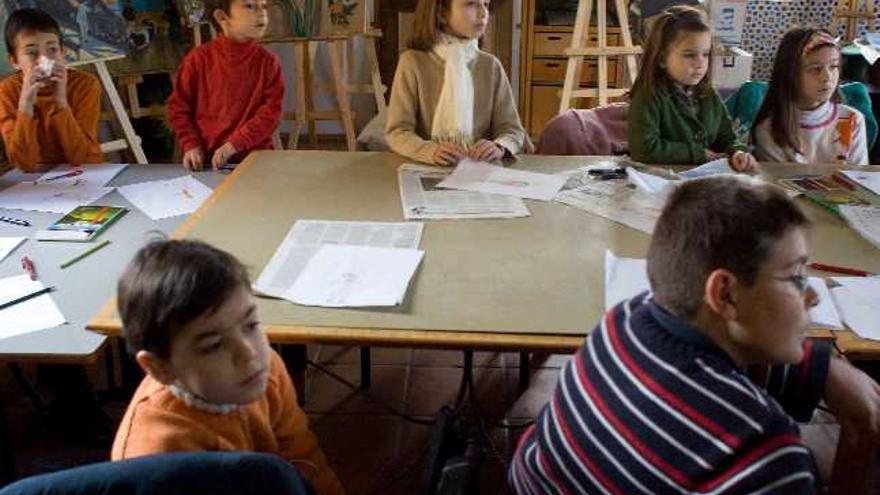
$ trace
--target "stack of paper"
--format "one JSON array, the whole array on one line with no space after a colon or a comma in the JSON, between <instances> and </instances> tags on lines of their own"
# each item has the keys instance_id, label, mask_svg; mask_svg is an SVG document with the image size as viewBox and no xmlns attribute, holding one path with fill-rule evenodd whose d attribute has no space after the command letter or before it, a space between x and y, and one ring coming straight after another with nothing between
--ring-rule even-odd
<instances>
[{"instance_id":1,"label":"stack of paper","mask_svg":"<svg viewBox=\"0 0 880 495\"><path fill-rule=\"evenodd\" d=\"M835 277L832 279L841 286L831 289L833 296L844 322L854 332L864 339L880 340L880 292L880 277Z\"/></svg>"},{"instance_id":2,"label":"stack of paper","mask_svg":"<svg viewBox=\"0 0 880 495\"><path fill-rule=\"evenodd\" d=\"M446 179L439 183L437 187L472 191L548 201L552 200L565 183L566 179L560 176L516 170L464 158Z\"/></svg>"},{"instance_id":3,"label":"stack of paper","mask_svg":"<svg viewBox=\"0 0 880 495\"><path fill-rule=\"evenodd\" d=\"M49 294L47 293L0 310L0 339L54 327L65 323L65 319ZM21 275L0 279L0 305L45 288L41 282L30 280L29 275Z\"/></svg>"},{"instance_id":4,"label":"stack of paper","mask_svg":"<svg viewBox=\"0 0 880 495\"><path fill-rule=\"evenodd\" d=\"M817 294L819 298L819 304L810 308L811 326L819 328L840 329L844 329L839 313L832 296L824 279L820 277L809 277L809 284Z\"/></svg>"},{"instance_id":5,"label":"stack of paper","mask_svg":"<svg viewBox=\"0 0 880 495\"><path fill-rule=\"evenodd\" d=\"M646 271L646 260L642 259L619 257L615 256L610 250L606 250L605 257L605 310L609 310L615 305L622 301L629 299L651 288Z\"/></svg>"},{"instance_id":6,"label":"stack of paper","mask_svg":"<svg viewBox=\"0 0 880 495\"><path fill-rule=\"evenodd\" d=\"M838 209L840 214L851 228L880 250L880 208L868 206L846 205L841 205Z\"/></svg>"},{"instance_id":7,"label":"stack of paper","mask_svg":"<svg viewBox=\"0 0 880 495\"><path fill-rule=\"evenodd\" d=\"M211 189L190 175L174 179L161 181L153 181L124 186L118 188L119 193L153 220L158 220L174 216L194 213L212 193Z\"/></svg>"},{"instance_id":8,"label":"stack of paper","mask_svg":"<svg viewBox=\"0 0 880 495\"><path fill-rule=\"evenodd\" d=\"M81 205L88 205L113 190L113 188L104 186L125 168L126 164L95 164L75 168L67 166L57 168L45 174L35 181L22 182L0 192L0 208L28 210L58 213L66 213Z\"/></svg>"},{"instance_id":9,"label":"stack of paper","mask_svg":"<svg viewBox=\"0 0 880 495\"><path fill-rule=\"evenodd\" d=\"M294 224L254 284L255 290L262 294L286 299L299 304L327 306L389 306L399 304L402 300L409 282L423 254L416 249L420 243L423 227L421 223L391 223L300 220Z\"/></svg>"},{"instance_id":10,"label":"stack of paper","mask_svg":"<svg viewBox=\"0 0 880 495\"><path fill-rule=\"evenodd\" d=\"M522 199L510 196L471 191L443 189L436 186L450 175L451 169L408 164L403 164L398 169L399 186L404 216L407 219L469 219L492 218L512 218L529 216L529 212Z\"/></svg>"}]
</instances>

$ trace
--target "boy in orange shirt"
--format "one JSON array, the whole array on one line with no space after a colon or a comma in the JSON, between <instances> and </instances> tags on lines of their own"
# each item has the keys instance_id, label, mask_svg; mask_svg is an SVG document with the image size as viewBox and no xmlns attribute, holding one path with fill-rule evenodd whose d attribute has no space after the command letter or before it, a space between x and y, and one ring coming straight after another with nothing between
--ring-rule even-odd
<instances>
[{"instance_id":1,"label":"boy in orange shirt","mask_svg":"<svg viewBox=\"0 0 880 495\"><path fill-rule=\"evenodd\" d=\"M42 165L65 163L77 165L102 162L103 158L97 136L97 124L100 111L101 89L99 81L89 74L67 69L65 65L61 31L57 22L45 12L37 9L20 9L10 15L5 26L5 41L11 64L20 71L0 82L0 130L6 146L6 154L12 165L26 172L40 171Z\"/></svg>"},{"instance_id":2,"label":"boy in orange shirt","mask_svg":"<svg viewBox=\"0 0 880 495\"><path fill-rule=\"evenodd\" d=\"M198 241L171 240L155 242L140 250L119 281L118 304L128 348L147 375L137 389L117 431L111 456L115 460L165 452L186 451L248 451L274 453L291 462L320 495L344 495L344 490L325 458L303 412L297 404L295 389L279 355L271 350L266 336L257 319L256 308L245 267L231 255Z\"/></svg>"}]
</instances>

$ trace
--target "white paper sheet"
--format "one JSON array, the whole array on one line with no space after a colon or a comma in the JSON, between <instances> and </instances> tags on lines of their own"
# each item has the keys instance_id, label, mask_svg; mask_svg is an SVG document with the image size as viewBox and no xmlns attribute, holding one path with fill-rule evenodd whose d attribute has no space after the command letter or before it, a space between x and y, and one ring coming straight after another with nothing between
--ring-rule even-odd
<instances>
[{"instance_id":1,"label":"white paper sheet","mask_svg":"<svg viewBox=\"0 0 880 495\"><path fill-rule=\"evenodd\" d=\"M473 191L547 201L552 200L565 183L565 179L557 175L543 174L512 169L496 166L485 162L463 159L446 179L439 183L438 187L453 189Z\"/></svg>"},{"instance_id":2,"label":"white paper sheet","mask_svg":"<svg viewBox=\"0 0 880 495\"><path fill-rule=\"evenodd\" d=\"M39 183L45 183L50 182L73 185L77 183L81 184L84 183L97 186L105 186L127 167L127 164L114 164L107 163L103 164L93 164L77 167L73 167L69 165L59 166L46 173L34 182ZM61 177L73 171L81 171L81 174L71 177Z\"/></svg>"},{"instance_id":3,"label":"white paper sheet","mask_svg":"<svg viewBox=\"0 0 880 495\"><path fill-rule=\"evenodd\" d=\"M31 181L19 183L0 192L0 208L36 211L56 213L66 213L82 205L87 205L92 203L113 190L113 188L105 187L87 183L66 182L64 179L45 183Z\"/></svg>"},{"instance_id":4,"label":"white paper sheet","mask_svg":"<svg viewBox=\"0 0 880 495\"><path fill-rule=\"evenodd\" d=\"M633 297L650 289L650 284L647 276L645 259L628 258L615 256L610 250L606 250L605 257L605 310L609 310L615 305L622 301Z\"/></svg>"},{"instance_id":5,"label":"white paper sheet","mask_svg":"<svg viewBox=\"0 0 880 495\"><path fill-rule=\"evenodd\" d=\"M855 182L877 194L880 195L880 172L863 171L855 170L843 170L842 173Z\"/></svg>"},{"instance_id":6,"label":"white paper sheet","mask_svg":"<svg viewBox=\"0 0 880 495\"><path fill-rule=\"evenodd\" d=\"M880 277L861 277L859 281L848 277L832 278L842 286L830 289L843 320L850 329L862 338L880 340L880 293Z\"/></svg>"},{"instance_id":7,"label":"white paper sheet","mask_svg":"<svg viewBox=\"0 0 880 495\"><path fill-rule=\"evenodd\" d=\"M0 310L0 339L54 327L65 323L65 319L51 297L50 292ZM7 302L41 289L45 287L40 281L32 281L27 274L0 279L0 303Z\"/></svg>"},{"instance_id":8,"label":"white paper sheet","mask_svg":"<svg viewBox=\"0 0 880 495\"><path fill-rule=\"evenodd\" d=\"M418 219L462 219L527 217L530 213L521 198L471 191L454 190L437 188L438 184L451 174L451 169L407 164L403 164L398 169L399 186L404 217L411 220Z\"/></svg>"},{"instance_id":9,"label":"white paper sheet","mask_svg":"<svg viewBox=\"0 0 880 495\"><path fill-rule=\"evenodd\" d=\"M840 205L837 210L851 228L877 248L880 249L880 208L868 206L844 205Z\"/></svg>"},{"instance_id":10,"label":"white paper sheet","mask_svg":"<svg viewBox=\"0 0 880 495\"><path fill-rule=\"evenodd\" d=\"M825 280L820 277L809 277L809 285L817 292L819 299L819 305L810 308L809 312L811 319L811 326L822 328L840 329L844 328L839 314Z\"/></svg>"},{"instance_id":11,"label":"white paper sheet","mask_svg":"<svg viewBox=\"0 0 880 495\"><path fill-rule=\"evenodd\" d=\"M734 174L736 173L731 167L727 158L721 158L703 164L697 167L678 173L677 175L685 179L693 179L724 174Z\"/></svg>"},{"instance_id":12,"label":"white paper sheet","mask_svg":"<svg viewBox=\"0 0 880 495\"><path fill-rule=\"evenodd\" d=\"M557 194L556 201L634 228L648 234L652 233L663 206L663 197L646 193L631 187L625 180L596 180L589 176L589 168L585 167L560 174L569 177L568 185L576 186L572 189L566 189Z\"/></svg>"},{"instance_id":13,"label":"white paper sheet","mask_svg":"<svg viewBox=\"0 0 880 495\"><path fill-rule=\"evenodd\" d=\"M194 213L212 193L211 189L191 176L191 175L163 181L152 181L119 187L118 191L130 202L153 220L158 220L179 215Z\"/></svg>"},{"instance_id":14,"label":"white paper sheet","mask_svg":"<svg viewBox=\"0 0 880 495\"><path fill-rule=\"evenodd\" d=\"M254 284L255 290L264 295L282 298L297 279L309 261L323 245L351 245L408 249L414 249L419 246L424 225L417 222L355 222L308 220L299 220L292 227Z\"/></svg>"},{"instance_id":15,"label":"white paper sheet","mask_svg":"<svg viewBox=\"0 0 880 495\"><path fill-rule=\"evenodd\" d=\"M641 190L650 194L665 195L669 193L674 185L674 181L655 175L639 171L633 167L627 167L626 172L629 180Z\"/></svg>"},{"instance_id":16,"label":"white paper sheet","mask_svg":"<svg viewBox=\"0 0 880 495\"><path fill-rule=\"evenodd\" d=\"M361 307L394 306L403 302L410 281L424 254L422 250L343 245L324 245L309 261L305 268L285 295L285 299L305 305L332 307Z\"/></svg>"},{"instance_id":17,"label":"white paper sheet","mask_svg":"<svg viewBox=\"0 0 880 495\"><path fill-rule=\"evenodd\" d=\"M0 237L0 263L22 243L28 238L25 237Z\"/></svg>"}]
</instances>

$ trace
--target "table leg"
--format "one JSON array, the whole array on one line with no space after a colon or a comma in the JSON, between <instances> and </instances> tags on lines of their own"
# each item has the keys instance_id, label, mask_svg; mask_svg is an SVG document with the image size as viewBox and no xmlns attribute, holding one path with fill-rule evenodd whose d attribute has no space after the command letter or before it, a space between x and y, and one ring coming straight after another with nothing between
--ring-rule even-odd
<instances>
[{"instance_id":1,"label":"table leg","mask_svg":"<svg viewBox=\"0 0 880 495\"><path fill-rule=\"evenodd\" d=\"M521 393L528 389L530 378L530 352L520 352L519 361L518 391Z\"/></svg>"},{"instance_id":2,"label":"table leg","mask_svg":"<svg viewBox=\"0 0 880 495\"><path fill-rule=\"evenodd\" d=\"M14 481L16 477L14 459L14 452L5 411L1 406L0 408L0 487Z\"/></svg>"},{"instance_id":3,"label":"table leg","mask_svg":"<svg viewBox=\"0 0 880 495\"><path fill-rule=\"evenodd\" d=\"M361 379L360 386L361 390L368 390L371 386L371 347L360 347L360 357Z\"/></svg>"}]
</instances>

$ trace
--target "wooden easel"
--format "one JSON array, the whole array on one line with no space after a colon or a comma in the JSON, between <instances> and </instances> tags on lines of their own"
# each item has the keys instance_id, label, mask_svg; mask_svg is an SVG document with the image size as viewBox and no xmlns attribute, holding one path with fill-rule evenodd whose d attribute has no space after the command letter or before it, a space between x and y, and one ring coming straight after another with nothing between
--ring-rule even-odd
<instances>
[{"instance_id":1,"label":"wooden easel","mask_svg":"<svg viewBox=\"0 0 880 495\"><path fill-rule=\"evenodd\" d=\"M862 0L838 0L837 5L833 10L833 20L831 32L834 36L838 33L841 22L845 20L846 26L844 41L853 41L857 36L857 29L859 21L865 21L870 31L876 31L877 27L876 18L876 9L875 0L864 0L865 6L865 10L860 10L861 6Z\"/></svg>"},{"instance_id":2,"label":"wooden easel","mask_svg":"<svg viewBox=\"0 0 880 495\"><path fill-rule=\"evenodd\" d=\"M382 36L379 30L369 32L307 38L289 37L266 40L265 44L278 43L286 43L293 49L296 95L294 113L284 113L282 120L292 121L293 125L286 149L297 149L302 128L307 125L310 141L313 147L317 147L316 121L325 120L340 120L345 134L347 150L356 151L356 137L354 127L354 114L351 109L349 93L373 93L379 110L383 112L386 106L385 97L385 88L382 84L375 47L375 39ZM313 89L319 89L312 84L313 63L317 53L317 44L322 42L327 44L332 79L330 88L336 99L338 111L316 111L313 106ZM350 85L346 80L343 61L343 54L348 46L357 37L363 37L367 42L365 47L370 68L371 79L369 84Z\"/></svg>"},{"instance_id":3,"label":"wooden easel","mask_svg":"<svg viewBox=\"0 0 880 495\"><path fill-rule=\"evenodd\" d=\"M598 97L599 105L606 105L609 98L623 96L628 92L628 88L608 88L608 57L625 56L631 86L637 74L636 55L643 53L640 47L634 46L629 26L626 2L622 0L614 0L621 33L622 46L609 47L607 43L607 0L581 0L578 5L571 47L564 52L568 59L567 70L560 103L560 113L572 108L572 98ZM598 77L597 87L580 89L581 74L584 57L597 57ZM588 47L590 23L594 4L597 8L597 24L598 38L596 47Z\"/></svg>"},{"instance_id":4,"label":"wooden easel","mask_svg":"<svg viewBox=\"0 0 880 495\"><path fill-rule=\"evenodd\" d=\"M137 164L148 164L147 159L141 145L141 140L134 130L125 107L115 86L106 64L105 59L71 65L83 65L90 64L94 65L99 79L107 96L116 119L123 131L124 139L119 139L101 144L101 152L106 153L130 149Z\"/></svg>"}]
</instances>

